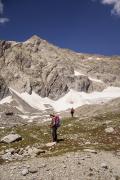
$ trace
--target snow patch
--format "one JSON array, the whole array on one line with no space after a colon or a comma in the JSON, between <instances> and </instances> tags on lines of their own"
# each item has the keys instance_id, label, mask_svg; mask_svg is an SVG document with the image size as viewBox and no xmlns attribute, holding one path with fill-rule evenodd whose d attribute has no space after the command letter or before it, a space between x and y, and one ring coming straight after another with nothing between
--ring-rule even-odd
<instances>
[{"instance_id":1,"label":"snow patch","mask_svg":"<svg viewBox=\"0 0 120 180\"><path fill-rule=\"evenodd\" d=\"M101 60L103 58L97 57L96 60Z\"/></svg>"},{"instance_id":2,"label":"snow patch","mask_svg":"<svg viewBox=\"0 0 120 180\"><path fill-rule=\"evenodd\" d=\"M93 81L101 83L105 83L103 81L95 78L89 77L88 78L92 81Z\"/></svg>"},{"instance_id":3,"label":"snow patch","mask_svg":"<svg viewBox=\"0 0 120 180\"><path fill-rule=\"evenodd\" d=\"M12 46L14 46L20 43L20 42L13 41L9 41L7 42L11 43Z\"/></svg>"},{"instance_id":4,"label":"snow patch","mask_svg":"<svg viewBox=\"0 0 120 180\"><path fill-rule=\"evenodd\" d=\"M23 44L30 44L31 42L29 39L25 41L24 40Z\"/></svg>"},{"instance_id":5,"label":"snow patch","mask_svg":"<svg viewBox=\"0 0 120 180\"><path fill-rule=\"evenodd\" d=\"M34 108L37 109L41 110L45 110L49 108L46 108L45 104L50 104L50 99L48 98L43 98L39 96L39 95L34 92L33 91L31 95L26 92L22 93L21 94L14 90L15 89L9 88L10 90L14 92L14 93L28 104Z\"/></svg>"},{"instance_id":6,"label":"snow patch","mask_svg":"<svg viewBox=\"0 0 120 180\"><path fill-rule=\"evenodd\" d=\"M74 75L77 76L81 75L86 76L86 75L77 71L74 71Z\"/></svg>"},{"instance_id":7,"label":"snow patch","mask_svg":"<svg viewBox=\"0 0 120 180\"><path fill-rule=\"evenodd\" d=\"M33 120L33 119L41 117L42 116L34 116L22 115L17 115L23 119L28 119Z\"/></svg>"},{"instance_id":8,"label":"snow patch","mask_svg":"<svg viewBox=\"0 0 120 180\"><path fill-rule=\"evenodd\" d=\"M13 106L21 112L25 114L30 112L25 111L21 105L17 106Z\"/></svg>"},{"instance_id":9,"label":"snow patch","mask_svg":"<svg viewBox=\"0 0 120 180\"><path fill-rule=\"evenodd\" d=\"M92 57L88 57L88 60L92 60L94 58Z\"/></svg>"},{"instance_id":10,"label":"snow patch","mask_svg":"<svg viewBox=\"0 0 120 180\"><path fill-rule=\"evenodd\" d=\"M21 94L13 90L19 97L25 101L31 106L39 110L42 110L49 109L44 105L48 104L57 112L64 111L72 107L76 108L85 104L97 104L109 101L110 100L115 98L120 97L120 88L116 87L108 87L108 88L104 90L101 92L94 92L87 94L89 93L82 92L78 92L72 89L64 96L56 101L50 99L46 97L44 98L41 97L34 92L33 91L31 95L27 93L23 93Z\"/></svg>"},{"instance_id":11,"label":"snow patch","mask_svg":"<svg viewBox=\"0 0 120 180\"><path fill-rule=\"evenodd\" d=\"M100 83L105 83L103 81L95 78L93 78L89 76L87 77L92 81L94 81ZM88 76L84 74L75 70L74 73L75 76L80 76L78 75L86 76Z\"/></svg>"},{"instance_id":12,"label":"snow patch","mask_svg":"<svg viewBox=\"0 0 120 180\"><path fill-rule=\"evenodd\" d=\"M0 127L0 129L5 129L5 127Z\"/></svg>"},{"instance_id":13,"label":"snow patch","mask_svg":"<svg viewBox=\"0 0 120 180\"><path fill-rule=\"evenodd\" d=\"M7 96L9 97L3 98L0 102L0 104L9 103L11 103L13 100L11 96Z\"/></svg>"}]
</instances>

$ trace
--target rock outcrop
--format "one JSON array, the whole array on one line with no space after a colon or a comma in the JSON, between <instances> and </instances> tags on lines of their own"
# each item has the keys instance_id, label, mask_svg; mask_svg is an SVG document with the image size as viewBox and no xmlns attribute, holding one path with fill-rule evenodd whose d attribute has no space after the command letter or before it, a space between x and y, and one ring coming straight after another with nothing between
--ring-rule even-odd
<instances>
[{"instance_id":1,"label":"rock outcrop","mask_svg":"<svg viewBox=\"0 0 120 180\"><path fill-rule=\"evenodd\" d=\"M3 78L0 76L0 100L6 97L10 94L9 90Z\"/></svg>"}]
</instances>

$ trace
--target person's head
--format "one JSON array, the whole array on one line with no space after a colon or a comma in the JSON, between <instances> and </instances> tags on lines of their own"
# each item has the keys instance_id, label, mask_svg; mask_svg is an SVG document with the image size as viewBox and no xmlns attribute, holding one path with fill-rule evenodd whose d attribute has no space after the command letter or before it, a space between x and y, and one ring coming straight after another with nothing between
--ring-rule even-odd
<instances>
[{"instance_id":1,"label":"person's head","mask_svg":"<svg viewBox=\"0 0 120 180\"><path fill-rule=\"evenodd\" d=\"M54 114L50 114L51 119L52 117L56 117L55 116Z\"/></svg>"}]
</instances>

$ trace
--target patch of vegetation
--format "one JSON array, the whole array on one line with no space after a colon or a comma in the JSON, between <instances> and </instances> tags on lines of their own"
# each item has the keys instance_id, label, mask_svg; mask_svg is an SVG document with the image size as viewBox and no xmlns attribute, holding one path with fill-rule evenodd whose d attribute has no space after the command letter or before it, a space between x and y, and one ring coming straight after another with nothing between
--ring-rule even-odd
<instances>
[{"instance_id":1,"label":"patch of vegetation","mask_svg":"<svg viewBox=\"0 0 120 180\"><path fill-rule=\"evenodd\" d=\"M56 146L49 148L46 147L45 144L51 141L51 130L48 123L43 124L39 125L34 123L28 125L15 127L11 128L7 128L3 130L0 131L0 138L4 136L9 134L12 131L21 135L23 139L24 140L16 142L9 144L5 144L1 143L0 146L0 151L3 150L7 149L12 147L17 149L22 147L24 148L28 146L39 146L46 150L46 152L43 156L50 156L59 155L68 152L73 151L82 150L86 148L90 148L94 149L111 151L112 150L116 150L120 149L120 129L119 125L120 121L120 114L114 114L111 113L107 114L101 115L91 118L79 120L79 118L65 118L62 122L62 124L58 131L58 137L60 141L58 142ZM113 127L114 129L115 130L111 133L106 133L105 130L108 127Z\"/></svg>"}]
</instances>

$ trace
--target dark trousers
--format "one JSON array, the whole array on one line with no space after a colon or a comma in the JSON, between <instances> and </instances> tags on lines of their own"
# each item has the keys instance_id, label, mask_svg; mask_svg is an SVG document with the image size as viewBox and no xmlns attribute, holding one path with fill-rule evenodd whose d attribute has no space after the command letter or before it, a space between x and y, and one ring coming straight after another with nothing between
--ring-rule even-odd
<instances>
[{"instance_id":1,"label":"dark trousers","mask_svg":"<svg viewBox=\"0 0 120 180\"><path fill-rule=\"evenodd\" d=\"M71 112L71 116L73 117L74 113L75 112Z\"/></svg>"},{"instance_id":2,"label":"dark trousers","mask_svg":"<svg viewBox=\"0 0 120 180\"><path fill-rule=\"evenodd\" d=\"M56 142L57 140L57 127L53 126L52 129L52 136L53 142Z\"/></svg>"}]
</instances>

